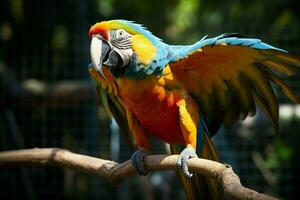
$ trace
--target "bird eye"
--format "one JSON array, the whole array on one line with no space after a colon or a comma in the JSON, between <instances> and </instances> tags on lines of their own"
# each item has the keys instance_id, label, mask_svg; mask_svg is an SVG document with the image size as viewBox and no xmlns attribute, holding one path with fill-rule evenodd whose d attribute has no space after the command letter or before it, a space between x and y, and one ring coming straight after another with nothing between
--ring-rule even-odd
<instances>
[{"instance_id":1,"label":"bird eye","mask_svg":"<svg viewBox=\"0 0 300 200\"><path fill-rule=\"evenodd\" d=\"M123 30L118 30L117 33L117 39L121 39L125 37L125 31Z\"/></svg>"}]
</instances>

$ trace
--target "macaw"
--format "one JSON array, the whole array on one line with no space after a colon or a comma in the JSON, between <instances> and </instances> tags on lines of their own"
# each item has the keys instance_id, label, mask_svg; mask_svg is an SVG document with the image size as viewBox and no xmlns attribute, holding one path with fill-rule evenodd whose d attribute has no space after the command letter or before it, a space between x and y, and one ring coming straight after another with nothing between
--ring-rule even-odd
<instances>
[{"instance_id":1,"label":"macaw","mask_svg":"<svg viewBox=\"0 0 300 200\"><path fill-rule=\"evenodd\" d=\"M247 117L255 115L257 103L277 129L278 120L278 102L271 83L279 86L285 95L298 104L300 99L278 76L277 72L292 76L300 65L300 59L287 53L286 51L267 44L258 39L244 38L240 35L235 33L227 33L211 38L204 37L192 45L170 45L165 43L141 25L127 20L111 20L98 23L91 26L89 33L91 40L90 51L92 64L89 70L92 77L97 83L103 104L107 112L116 118L117 122L127 135L131 134L139 150L133 153L131 159L138 172L145 175L147 172L143 164L143 160L150 150L149 135L153 135L171 145L172 153L179 153L177 164L182 170L180 178L190 200L197 197L190 192L189 186L201 184L205 182L193 182L183 176L189 177L193 176L188 169L188 159L199 156L207 159L218 160L215 148L210 138L216 133L222 125L230 126ZM184 149L180 153L174 145L177 144L183 145ZM205 180L206 187L214 184L212 180ZM210 198L219 199L218 193ZM211 193L217 193L215 188Z\"/></svg>"}]
</instances>

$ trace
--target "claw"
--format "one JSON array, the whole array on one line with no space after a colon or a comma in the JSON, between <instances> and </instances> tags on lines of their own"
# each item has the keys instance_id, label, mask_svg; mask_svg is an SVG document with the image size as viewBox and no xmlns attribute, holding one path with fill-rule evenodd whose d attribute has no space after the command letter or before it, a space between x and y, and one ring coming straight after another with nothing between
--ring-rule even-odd
<instances>
[{"instance_id":1,"label":"claw","mask_svg":"<svg viewBox=\"0 0 300 200\"><path fill-rule=\"evenodd\" d=\"M144 159L148 154L149 156L149 152L142 148L143 149L140 149L133 153L131 159L133 165L137 171L140 175L147 175L148 173L149 172L145 169L144 164Z\"/></svg>"},{"instance_id":2,"label":"claw","mask_svg":"<svg viewBox=\"0 0 300 200\"><path fill-rule=\"evenodd\" d=\"M194 175L193 174L189 172L188 167L188 159L198 157L195 152L195 150L191 147L186 147L180 154L178 159L176 163L178 168L183 172L186 177L190 178Z\"/></svg>"}]
</instances>

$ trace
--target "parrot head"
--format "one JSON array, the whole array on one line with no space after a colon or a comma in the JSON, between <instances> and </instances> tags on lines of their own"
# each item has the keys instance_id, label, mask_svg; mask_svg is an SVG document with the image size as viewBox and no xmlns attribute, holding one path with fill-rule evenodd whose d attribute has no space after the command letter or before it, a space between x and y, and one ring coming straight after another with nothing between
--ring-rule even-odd
<instances>
[{"instance_id":1,"label":"parrot head","mask_svg":"<svg viewBox=\"0 0 300 200\"><path fill-rule=\"evenodd\" d=\"M89 35L91 38L90 52L93 65L100 74L105 78L104 76L102 67L104 66L110 69L116 69L128 67L136 67L147 68L155 59L160 39L151 34L150 32L140 25L129 21L123 20L113 20L109 21L105 21L95 24L91 27L89 31Z\"/></svg>"}]
</instances>

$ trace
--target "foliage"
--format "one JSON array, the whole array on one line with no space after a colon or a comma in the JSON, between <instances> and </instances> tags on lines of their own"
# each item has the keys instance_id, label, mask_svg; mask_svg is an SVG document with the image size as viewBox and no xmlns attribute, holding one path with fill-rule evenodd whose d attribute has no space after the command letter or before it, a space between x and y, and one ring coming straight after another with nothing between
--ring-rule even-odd
<instances>
[{"instance_id":1,"label":"foliage","mask_svg":"<svg viewBox=\"0 0 300 200\"><path fill-rule=\"evenodd\" d=\"M87 32L91 24L107 19L120 18L136 21L143 24L156 35L169 43L192 43L207 35L214 36L224 32L237 32L250 37L257 37L300 56L300 3L295 0L272 0L259 1L234 0L222 1L212 0L208 1L200 0L154 0L150 1L132 0L92 0L86 1L56 0L50 1L26 0L1 0L0 5L0 85L2 89L0 93L0 100L9 99L11 103L0 109L0 149L8 149L41 146L54 146L66 145L77 151L85 151L92 154L110 155L109 146L110 134L108 130L108 121L105 117L102 110L97 110L96 100L88 104L63 108L56 107L48 109L41 107L25 107L31 103L25 101L25 106L21 108L14 106L10 83L6 81L14 78L18 83L30 79L38 79L50 83L65 80L85 80L89 79L86 66L89 62L89 40ZM275 135L273 131L266 131L269 126L260 121L255 122L259 128L248 130L247 135L239 136L234 128L228 135L229 139L229 145L237 145L231 157L238 154L241 148L245 147L262 153L266 167L273 172L285 185L276 188L272 188L274 192L284 197L292 196L300 182L297 170L299 166L299 134L296 134L299 129L299 118L293 116L281 124L281 131ZM70 194L70 198L76 197L88 198L87 196L95 185L84 176L78 175L74 186L65 186L71 191L77 188L77 194ZM295 78L286 80L299 92L299 75ZM33 191L38 192L28 186L29 196L34 196ZM129 155L123 152L119 159L127 159ZM131 197L140 197L137 190ZM131 182L125 187L140 184ZM29 186L28 180L23 178L23 182ZM156 187L155 192L159 195L160 188ZM251 180L245 180L246 184L251 185ZM260 189L260 184L266 186L266 182L256 185ZM110 186L106 185L102 187L111 190ZM281 103L287 101L280 96ZM251 149L253 143L257 145L255 149ZM288 181L285 175L288 170L289 176ZM57 177L53 180L62 184ZM54 174L63 174L56 170ZM2 182L0 191L4 191ZM246 170L251 176L251 170ZM105 193L99 196L105 198ZM117 193L111 196L117 198ZM37 187L39 182L34 182ZM0 181L4 180L2 175ZM96 120L97 113L99 118Z\"/></svg>"}]
</instances>

